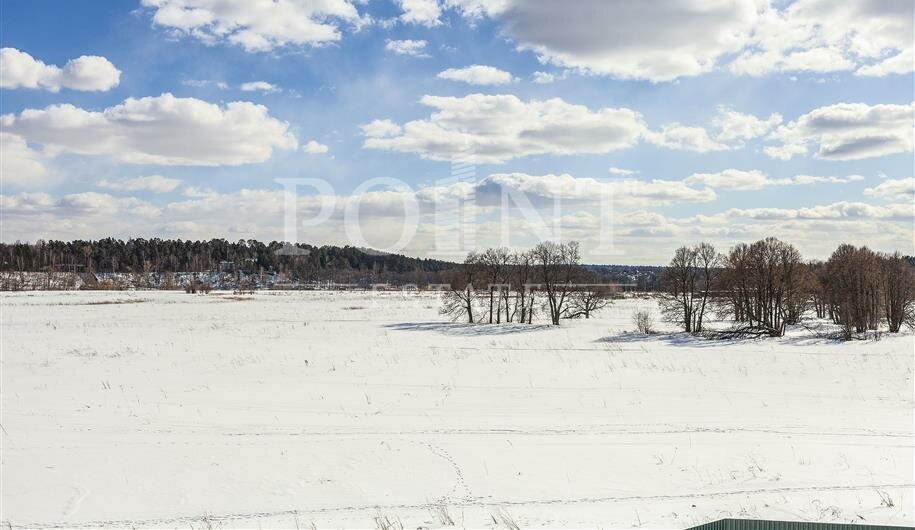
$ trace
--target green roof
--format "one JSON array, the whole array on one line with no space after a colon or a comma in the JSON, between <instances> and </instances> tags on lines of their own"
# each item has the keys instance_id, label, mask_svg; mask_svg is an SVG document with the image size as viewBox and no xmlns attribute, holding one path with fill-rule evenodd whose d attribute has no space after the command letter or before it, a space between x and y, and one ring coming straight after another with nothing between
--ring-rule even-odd
<instances>
[{"instance_id":1,"label":"green roof","mask_svg":"<svg viewBox=\"0 0 915 530\"><path fill-rule=\"evenodd\" d=\"M823 523L799 521L784 521L741 519L723 519L692 527L687 530L896 530L911 529L915 527L857 524Z\"/></svg>"}]
</instances>

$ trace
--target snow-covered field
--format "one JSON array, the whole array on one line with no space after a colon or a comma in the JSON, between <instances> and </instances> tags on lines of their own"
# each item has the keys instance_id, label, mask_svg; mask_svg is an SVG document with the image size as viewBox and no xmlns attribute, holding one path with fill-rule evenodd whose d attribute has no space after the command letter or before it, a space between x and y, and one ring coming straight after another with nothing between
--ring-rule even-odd
<instances>
[{"instance_id":1,"label":"snow-covered field","mask_svg":"<svg viewBox=\"0 0 915 530\"><path fill-rule=\"evenodd\" d=\"M793 334L782 339L718 343L678 336L629 335L631 310L653 302L625 299L594 318L554 326L472 326L447 322L437 314L438 300L429 294L318 292L266 292L244 297L163 292L39 292L2 295L2 526L333 527L527 526L682 528L724 516L913 525L913 335L844 344Z\"/></svg>"}]
</instances>

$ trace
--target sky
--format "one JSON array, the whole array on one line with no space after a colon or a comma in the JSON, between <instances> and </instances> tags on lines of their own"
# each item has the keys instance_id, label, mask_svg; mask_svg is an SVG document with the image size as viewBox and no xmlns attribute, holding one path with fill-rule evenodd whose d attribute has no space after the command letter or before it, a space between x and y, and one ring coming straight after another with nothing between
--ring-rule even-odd
<instances>
[{"instance_id":1,"label":"sky","mask_svg":"<svg viewBox=\"0 0 915 530\"><path fill-rule=\"evenodd\" d=\"M90 1L4 0L0 5L0 215L0 240L140 238L296 240L313 244L356 245L417 256L460 259L465 252L499 244L522 249L544 239L578 240L589 263L664 264L678 246L709 240L724 252L735 244L773 236L795 244L808 259L825 259L840 242L914 254L913 114L915 107L913 4L910 0L793 0L646 0L642 2L615 0L191 0Z\"/></svg>"}]
</instances>

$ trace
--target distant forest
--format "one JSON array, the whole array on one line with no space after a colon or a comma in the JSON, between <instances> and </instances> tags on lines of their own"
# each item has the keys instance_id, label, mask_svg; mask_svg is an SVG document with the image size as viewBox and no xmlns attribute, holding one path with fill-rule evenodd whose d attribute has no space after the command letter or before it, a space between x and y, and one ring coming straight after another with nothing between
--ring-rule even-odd
<instances>
[{"instance_id":1,"label":"distant forest","mask_svg":"<svg viewBox=\"0 0 915 530\"><path fill-rule=\"evenodd\" d=\"M204 241L140 238L125 240L107 238L99 240L39 241L32 243L0 243L0 270L4 271L145 274L152 273L207 272L240 273L250 275L269 273L279 274L291 282L328 282L365 284L378 283L426 285L441 282L445 272L456 267L455 263L440 260L415 258L354 247L318 246L295 244L294 248L308 252L295 255L282 252L289 249L289 244L275 241L266 243L255 240L242 240L231 242L221 238ZM659 266L587 265L588 269L603 281L623 284L637 290L655 290L664 268Z\"/></svg>"},{"instance_id":2,"label":"distant forest","mask_svg":"<svg viewBox=\"0 0 915 530\"><path fill-rule=\"evenodd\" d=\"M453 267L453 263L437 260L413 258L352 247L294 245L297 254L283 253L292 246L276 241L268 243L252 240L229 241L222 239L203 241L140 238L125 240L107 238L95 241L77 240L68 242L51 240L32 243L0 244L3 271L40 271L108 273L225 272L249 274L279 273L291 281L304 282L332 281L342 283L358 282L425 283L434 282L439 272Z\"/></svg>"}]
</instances>

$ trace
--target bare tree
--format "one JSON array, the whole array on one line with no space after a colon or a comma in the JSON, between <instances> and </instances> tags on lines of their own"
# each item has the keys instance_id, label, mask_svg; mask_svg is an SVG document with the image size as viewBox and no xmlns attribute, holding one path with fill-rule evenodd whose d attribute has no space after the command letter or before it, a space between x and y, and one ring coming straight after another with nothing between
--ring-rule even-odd
<instances>
[{"instance_id":1,"label":"bare tree","mask_svg":"<svg viewBox=\"0 0 915 530\"><path fill-rule=\"evenodd\" d=\"M508 288L507 283L510 266L512 262L512 254L510 250L503 247L491 248L479 254L479 261L483 278L487 282L489 309L489 323L501 323L503 301L507 306Z\"/></svg>"},{"instance_id":2,"label":"bare tree","mask_svg":"<svg viewBox=\"0 0 915 530\"><path fill-rule=\"evenodd\" d=\"M578 242L573 241L566 243L544 242L539 244L531 250L538 269L540 284L547 298L547 306L550 313L552 324L559 325L561 319L566 310L566 306L573 288L574 278L578 272L580 261L580 252Z\"/></svg>"},{"instance_id":3,"label":"bare tree","mask_svg":"<svg viewBox=\"0 0 915 530\"><path fill-rule=\"evenodd\" d=\"M750 245L740 244L734 247L725 261L720 284L729 312L737 322L746 324L744 331L780 336L784 334L786 325L798 323L809 299L809 291L806 283L807 271L800 254L794 246L774 238L766 238Z\"/></svg>"},{"instance_id":4,"label":"bare tree","mask_svg":"<svg viewBox=\"0 0 915 530\"><path fill-rule=\"evenodd\" d=\"M661 298L662 311L667 318L683 327L684 331L695 333L702 331L705 314L710 307L710 296L722 259L713 246L707 243L702 243L691 247L685 246L677 249L661 280L665 295Z\"/></svg>"},{"instance_id":5,"label":"bare tree","mask_svg":"<svg viewBox=\"0 0 915 530\"><path fill-rule=\"evenodd\" d=\"M479 296L474 284L479 281L481 266L479 256L474 253L470 253L462 265L446 273L443 278L449 286L442 294L442 306L439 313L449 315L455 320L466 317L468 323L475 323L474 308L479 302Z\"/></svg>"},{"instance_id":6,"label":"bare tree","mask_svg":"<svg viewBox=\"0 0 915 530\"><path fill-rule=\"evenodd\" d=\"M912 267L905 258L897 252L891 255L879 255L882 294L883 310L889 332L898 333L903 324L912 325L915 320L915 311L913 311L913 303L915 303L915 274Z\"/></svg>"},{"instance_id":7,"label":"bare tree","mask_svg":"<svg viewBox=\"0 0 915 530\"><path fill-rule=\"evenodd\" d=\"M842 326L843 336L846 340L852 339L854 333L863 333L870 329L877 329L879 314L882 309L880 293L881 284L880 273L880 266L876 253L865 247L856 248L852 245L842 244L833 252L826 264L829 286L828 294L833 316L834 322Z\"/></svg>"},{"instance_id":8,"label":"bare tree","mask_svg":"<svg viewBox=\"0 0 915 530\"><path fill-rule=\"evenodd\" d=\"M589 319L591 314L605 308L611 304L613 300L619 296L619 291L617 285L599 283L595 275L582 275L570 296L568 306L565 314L567 318L578 318L582 317Z\"/></svg>"},{"instance_id":9,"label":"bare tree","mask_svg":"<svg viewBox=\"0 0 915 530\"><path fill-rule=\"evenodd\" d=\"M530 285L534 282L535 270L535 258L532 252L528 251L515 254L514 259L514 265L512 271L512 282L515 288L515 304L514 311L518 316L518 321L522 323L531 323L534 310L534 297L536 290L532 289Z\"/></svg>"},{"instance_id":10,"label":"bare tree","mask_svg":"<svg viewBox=\"0 0 915 530\"><path fill-rule=\"evenodd\" d=\"M806 270L805 286L814 309L817 318L821 319L826 318L829 310L828 295L828 274L824 263L820 261L812 261L807 263Z\"/></svg>"}]
</instances>

